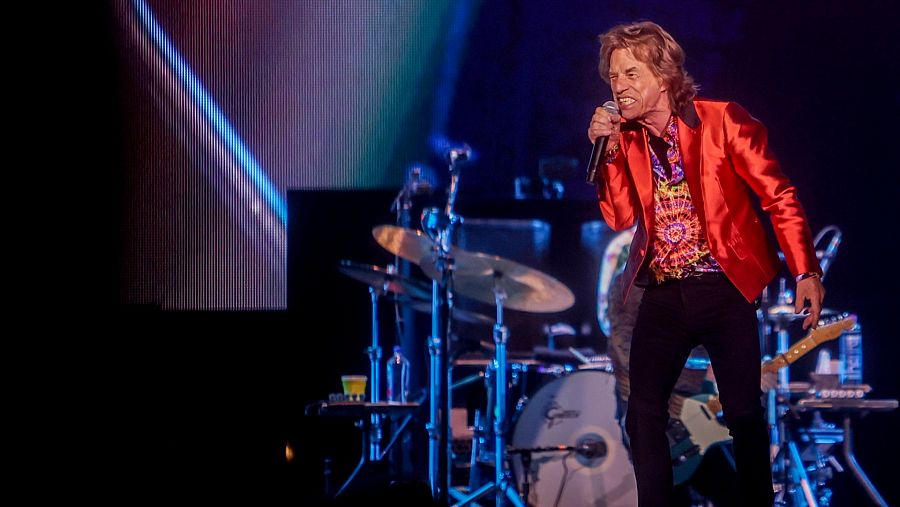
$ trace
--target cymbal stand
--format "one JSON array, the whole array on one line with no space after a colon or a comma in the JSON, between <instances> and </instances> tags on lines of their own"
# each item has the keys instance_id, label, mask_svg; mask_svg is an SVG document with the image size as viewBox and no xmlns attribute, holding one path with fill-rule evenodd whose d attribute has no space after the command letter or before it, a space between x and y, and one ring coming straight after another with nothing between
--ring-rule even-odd
<instances>
[{"instance_id":1,"label":"cymbal stand","mask_svg":"<svg viewBox=\"0 0 900 507\"><path fill-rule=\"evenodd\" d=\"M381 369L382 349L379 342L379 331L378 304L380 295L386 292L386 288L369 287L371 303L372 337L372 345L367 348L370 364L370 402L375 403L380 402L381 382ZM369 460L376 461L380 459L382 434L381 414L370 414L371 420L369 446Z\"/></svg>"},{"instance_id":2,"label":"cymbal stand","mask_svg":"<svg viewBox=\"0 0 900 507\"><path fill-rule=\"evenodd\" d=\"M363 433L363 447L360 461L335 495L336 498L346 491L367 463L380 461L384 456L381 450L381 443L383 438L382 423L382 415L374 412L368 415L369 424L365 424L365 417L356 423ZM372 336L372 343L366 350L370 363L370 380L369 384L370 390L369 398L372 403L380 402L380 395L381 373L380 369L382 354L382 349L379 343L379 330L378 307L380 296L387 292L387 286L381 287L373 287L369 286L371 302Z\"/></svg>"},{"instance_id":3,"label":"cymbal stand","mask_svg":"<svg viewBox=\"0 0 900 507\"><path fill-rule=\"evenodd\" d=\"M429 422L426 426L429 438L429 482L433 498L442 504L446 504L450 488L450 427L449 423L451 402L449 396L450 370L448 366L449 348L449 327L451 306L453 259L450 254L452 231L459 218L454 212L459 176L458 162L468 160L468 149L453 149L448 152L448 157L451 180L446 206L443 212L435 208L424 209L421 218L423 229L433 240L432 252L439 276L432 284L432 327L428 346L430 358L429 394L430 398Z\"/></svg>"},{"instance_id":4,"label":"cymbal stand","mask_svg":"<svg viewBox=\"0 0 900 507\"><path fill-rule=\"evenodd\" d=\"M496 322L493 329L493 334L495 346L495 357L496 375L494 384L495 394L495 406L493 410L496 415L494 420L495 474L493 482L487 483L460 500L455 506L467 505L492 491L495 491L495 507L502 507L507 499L517 507L525 507L525 504L514 487L510 488L512 484L511 475L506 464L506 434L508 429L507 406L507 393L508 387L507 370L507 354L508 330L504 323L503 316L503 305L506 298L506 293L498 283L503 274L494 272L494 292L496 309Z\"/></svg>"},{"instance_id":5,"label":"cymbal stand","mask_svg":"<svg viewBox=\"0 0 900 507\"><path fill-rule=\"evenodd\" d=\"M779 473L782 489L777 493L776 502L783 501L785 495L792 495L791 505L817 507L817 503L814 495L796 443L791 439L785 420L789 413L790 381L788 368L781 368L778 372L778 379L775 389L769 389L767 403L767 417L770 430L770 456L775 470ZM788 327L791 320L790 316L780 315L772 319L774 324L773 330L776 335L776 354L782 354L788 351L790 344ZM794 293L786 287L786 280L782 277L779 282L779 293L777 297L777 304L780 308L794 303Z\"/></svg>"},{"instance_id":6,"label":"cymbal stand","mask_svg":"<svg viewBox=\"0 0 900 507\"><path fill-rule=\"evenodd\" d=\"M426 426L429 438L429 481L433 497L442 504L446 502L449 486L449 444L449 427L448 388L447 369L449 349L448 343L449 301L448 295L453 261L446 252L440 250L437 264L442 280L433 280L432 304L432 328L428 346L430 358L430 403L429 422Z\"/></svg>"}]
</instances>

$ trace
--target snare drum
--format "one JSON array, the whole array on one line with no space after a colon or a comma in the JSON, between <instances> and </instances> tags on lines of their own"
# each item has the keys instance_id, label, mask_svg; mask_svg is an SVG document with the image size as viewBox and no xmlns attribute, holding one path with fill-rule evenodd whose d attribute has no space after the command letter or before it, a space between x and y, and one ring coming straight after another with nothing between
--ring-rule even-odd
<instances>
[{"instance_id":1,"label":"snare drum","mask_svg":"<svg viewBox=\"0 0 900 507\"><path fill-rule=\"evenodd\" d=\"M531 453L528 474L529 505L538 507L563 505L571 507L593 507L597 505L631 507L637 504L637 492L633 470L627 450L622 442L622 431L616 419L615 379L613 374L599 370L581 370L548 382L533 395L521 412L513 430L511 445L519 451L510 458L520 491L524 491L526 477L521 454L522 450L560 446L570 446L580 450L540 452Z\"/></svg>"}]
</instances>

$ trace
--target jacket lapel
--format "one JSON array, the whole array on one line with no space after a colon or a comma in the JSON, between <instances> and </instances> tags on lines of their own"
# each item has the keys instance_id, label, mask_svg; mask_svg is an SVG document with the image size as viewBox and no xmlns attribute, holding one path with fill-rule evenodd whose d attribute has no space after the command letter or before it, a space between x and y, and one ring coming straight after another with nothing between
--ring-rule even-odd
<instances>
[{"instance_id":1,"label":"jacket lapel","mask_svg":"<svg viewBox=\"0 0 900 507\"><path fill-rule=\"evenodd\" d=\"M705 223L705 214L701 181L701 176L703 169L703 162L701 154L702 131L703 127L691 101L679 114L678 137L685 175L691 195L693 204L702 223Z\"/></svg>"}]
</instances>

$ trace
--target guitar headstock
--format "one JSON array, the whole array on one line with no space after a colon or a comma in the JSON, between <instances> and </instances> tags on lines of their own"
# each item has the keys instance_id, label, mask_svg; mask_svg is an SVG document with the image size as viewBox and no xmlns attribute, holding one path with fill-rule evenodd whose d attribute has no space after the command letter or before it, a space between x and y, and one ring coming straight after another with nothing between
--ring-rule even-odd
<instances>
[{"instance_id":1,"label":"guitar headstock","mask_svg":"<svg viewBox=\"0 0 900 507\"><path fill-rule=\"evenodd\" d=\"M815 342L817 345L827 341L833 340L857 324L857 316L854 314L844 314L827 320L820 320L820 325L809 333L808 338Z\"/></svg>"}]
</instances>

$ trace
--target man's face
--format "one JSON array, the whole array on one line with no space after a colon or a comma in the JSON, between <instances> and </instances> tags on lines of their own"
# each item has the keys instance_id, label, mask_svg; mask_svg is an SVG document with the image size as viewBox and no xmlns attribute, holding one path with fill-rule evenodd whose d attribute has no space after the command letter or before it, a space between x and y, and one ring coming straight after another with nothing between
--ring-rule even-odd
<instances>
[{"instance_id":1,"label":"man's face","mask_svg":"<svg viewBox=\"0 0 900 507\"><path fill-rule=\"evenodd\" d=\"M611 53L609 75L611 89L622 116L627 120L648 120L652 114L665 114L667 119L671 111L666 87L659 77L654 75L646 64L638 60L630 49L616 49Z\"/></svg>"}]
</instances>

